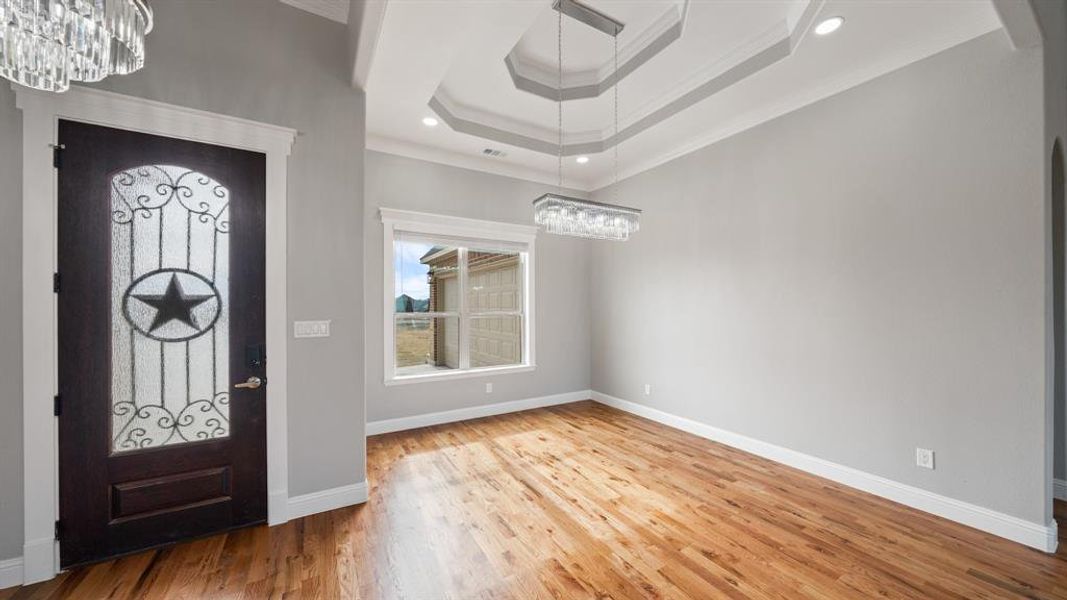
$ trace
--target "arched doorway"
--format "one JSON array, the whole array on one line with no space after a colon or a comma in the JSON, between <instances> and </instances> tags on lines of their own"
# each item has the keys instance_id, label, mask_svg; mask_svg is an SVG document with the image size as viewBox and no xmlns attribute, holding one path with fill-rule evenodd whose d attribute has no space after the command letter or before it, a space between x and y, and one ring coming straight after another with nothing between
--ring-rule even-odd
<instances>
[{"instance_id":1,"label":"arched doorway","mask_svg":"<svg viewBox=\"0 0 1067 600\"><path fill-rule=\"evenodd\" d=\"M1053 462L1054 482L1054 496L1063 499L1065 495L1064 483L1067 479L1067 338L1067 319L1065 303L1065 283L1065 270L1067 266L1067 231L1065 199L1065 167L1062 143L1058 138L1054 143L1051 158L1051 191L1053 298L1054 370L1054 403L1053 408L1054 430L1054 458Z\"/></svg>"}]
</instances>

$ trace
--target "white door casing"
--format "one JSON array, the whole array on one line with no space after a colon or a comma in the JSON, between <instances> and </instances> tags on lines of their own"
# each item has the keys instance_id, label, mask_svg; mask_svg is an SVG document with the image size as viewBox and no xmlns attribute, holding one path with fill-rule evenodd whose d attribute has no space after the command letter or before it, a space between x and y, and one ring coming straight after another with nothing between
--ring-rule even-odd
<instances>
[{"instance_id":1,"label":"white door casing","mask_svg":"<svg viewBox=\"0 0 1067 600\"><path fill-rule=\"evenodd\" d=\"M56 392L57 370L56 302L52 280L56 265L57 244L56 211L57 178L53 163L53 147L56 142L58 121L62 119L259 152L266 155L266 335L270 356L267 368L268 521L272 526L288 521L286 244L287 162L296 134L294 129L78 86L62 94L41 92L13 84L17 106L23 113L22 331L23 385L24 517L23 584L51 579L58 571L58 546L54 533L58 510L58 437L51 399Z\"/></svg>"}]
</instances>

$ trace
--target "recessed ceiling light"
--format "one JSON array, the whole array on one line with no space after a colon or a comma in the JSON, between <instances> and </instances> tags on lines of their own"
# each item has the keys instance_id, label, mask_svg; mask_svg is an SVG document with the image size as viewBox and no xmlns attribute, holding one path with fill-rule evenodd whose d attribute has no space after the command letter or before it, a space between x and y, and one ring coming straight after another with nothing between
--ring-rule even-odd
<instances>
[{"instance_id":1,"label":"recessed ceiling light","mask_svg":"<svg viewBox=\"0 0 1067 600\"><path fill-rule=\"evenodd\" d=\"M421 120L423 124L428 127L433 127L437 126L439 122L436 118L432 117L425 117Z\"/></svg>"},{"instance_id":2,"label":"recessed ceiling light","mask_svg":"<svg viewBox=\"0 0 1067 600\"><path fill-rule=\"evenodd\" d=\"M585 164L589 162L589 157L585 156L580 156L575 159L578 164Z\"/></svg>"},{"instance_id":3,"label":"recessed ceiling light","mask_svg":"<svg viewBox=\"0 0 1067 600\"><path fill-rule=\"evenodd\" d=\"M824 20L817 24L814 30L815 34L822 36L830 34L839 29L844 24L844 17L836 16Z\"/></svg>"}]
</instances>

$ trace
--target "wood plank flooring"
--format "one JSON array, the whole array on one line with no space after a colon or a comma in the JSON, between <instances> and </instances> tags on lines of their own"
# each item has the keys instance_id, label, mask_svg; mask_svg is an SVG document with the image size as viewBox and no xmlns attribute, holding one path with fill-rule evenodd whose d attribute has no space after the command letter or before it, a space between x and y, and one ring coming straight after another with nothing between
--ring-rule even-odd
<instances>
[{"instance_id":1,"label":"wood plank flooring","mask_svg":"<svg viewBox=\"0 0 1067 600\"><path fill-rule=\"evenodd\" d=\"M369 438L368 446L369 503L298 520L276 528L256 527L72 571L44 584L0 591L0 600L51 598L380 598L438 599L543 598L1067 598L1067 543L1057 555L1048 555L591 402L586 402Z\"/></svg>"}]
</instances>

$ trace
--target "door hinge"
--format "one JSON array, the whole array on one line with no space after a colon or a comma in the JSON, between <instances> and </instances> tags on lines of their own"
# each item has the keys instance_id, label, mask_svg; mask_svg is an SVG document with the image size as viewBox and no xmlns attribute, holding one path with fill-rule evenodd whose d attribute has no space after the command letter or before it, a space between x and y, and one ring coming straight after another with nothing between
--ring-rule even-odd
<instances>
[{"instance_id":1,"label":"door hinge","mask_svg":"<svg viewBox=\"0 0 1067 600\"><path fill-rule=\"evenodd\" d=\"M62 409L61 396L58 394L54 396L54 416L60 416L62 413Z\"/></svg>"},{"instance_id":2,"label":"door hinge","mask_svg":"<svg viewBox=\"0 0 1067 600\"><path fill-rule=\"evenodd\" d=\"M54 293L60 293L60 283L61 281L59 272L54 272L53 277L53 289Z\"/></svg>"},{"instance_id":3,"label":"door hinge","mask_svg":"<svg viewBox=\"0 0 1067 600\"><path fill-rule=\"evenodd\" d=\"M53 167L57 169L61 168L62 160L62 152L65 148L65 144L52 144L51 146L53 150Z\"/></svg>"},{"instance_id":4,"label":"door hinge","mask_svg":"<svg viewBox=\"0 0 1067 600\"><path fill-rule=\"evenodd\" d=\"M56 519L54 526L54 539L59 541L62 532L61 521Z\"/></svg>"}]
</instances>

